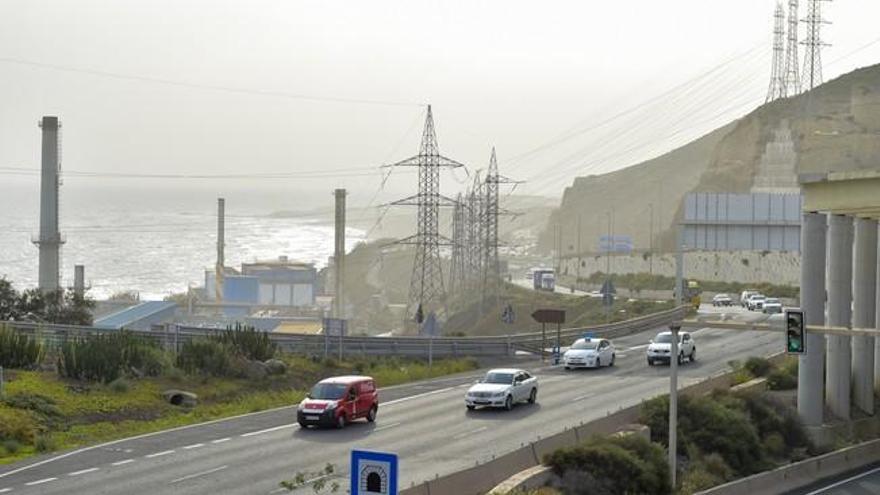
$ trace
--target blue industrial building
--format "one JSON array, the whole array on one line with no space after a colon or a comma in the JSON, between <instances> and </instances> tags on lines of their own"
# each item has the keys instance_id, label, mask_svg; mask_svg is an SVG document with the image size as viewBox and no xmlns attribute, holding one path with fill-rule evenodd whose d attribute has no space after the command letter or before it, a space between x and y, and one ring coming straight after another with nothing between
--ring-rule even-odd
<instances>
[{"instance_id":1,"label":"blue industrial building","mask_svg":"<svg viewBox=\"0 0 880 495\"><path fill-rule=\"evenodd\" d=\"M231 303L235 306L227 307L224 312L228 315L246 315L251 306L258 306L302 308L314 306L317 282L317 270L312 264L289 261L286 257L281 257L277 260L248 263L244 263L240 272L227 267L224 274L222 299L224 303ZM209 270L205 272L206 293L209 300L216 300L215 272Z\"/></svg>"}]
</instances>

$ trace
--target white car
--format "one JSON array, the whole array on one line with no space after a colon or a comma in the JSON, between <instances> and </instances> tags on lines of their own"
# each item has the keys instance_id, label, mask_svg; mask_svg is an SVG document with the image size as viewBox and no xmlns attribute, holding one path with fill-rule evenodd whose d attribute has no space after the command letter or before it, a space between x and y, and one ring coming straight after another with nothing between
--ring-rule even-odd
<instances>
[{"instance_id":1,"label":"white car","mask_svg":"<svg viewBox=\"0 0 880 495\"><path fill-rule=\"evenodd\" d=\"M468 410L474 410L477 406L494 407L501 407L510 411L516 403L525 401L532 405L536 402L538 387L538 379L525 370L504 368L489 370L485 376L468 390L465 396L465 404Z\"/></svg>"},{"instance_id":2,"label":"white car","mask_svg":"<svg viewBox=\"0 0 880 495\"><path fill-rule=\"evenodd\" d=\"M653 366L658 362L671 362L671 354L672 332L661 332L651 341L647 349L647 362L649 366ZM683 364L685 357L691 362L696 361L696 347L694 339L689 332L679 332L678 355L678 364Z\"/></svg>"},{"instance_id":3,"label":"white car","mask_svg":"<svg viewBox=\"0 0 880 495\"><path fill-rule=\"evenodd\" d=\"M745 290L741 293L740 300L740 305L743 307L747 307L747 305L749 298L753 295L759 294L759 292L758 291L749 289L750 290Z\"/></svg>"},{"instance_id":4,"label":"white car","mask_svg":"<svg viewBox=\"0 0 880 495\"><path fill-rule=\"evenodd\" d=\"M562 359L565 370L581 367L586 368L598 368L604 365L613 366L615 361L615 349L611 341L604 339L594 339L582 338L575 341L569 349L563 354Z\"/></svg>"},{"instance_id":5,"label":"white car","mask_svg":"<svg viewBox=\"0 0 880 495\"><path fill-rule=\"evenodd\" d=\"M747 303L747 308L751 311L763 310L763 305L766 299L766 296L759 294L754 294L749 297Z\"/></svg>"},{"instance_id":6,"label":"white car","mask_svg":"<svg viewBox=\"0 0 880 495\"><path fill-rule=\"evenodd\" d=\"M729 295L725 294L717 294L712 298L712 303L714 307L725 306L732 306L732 300Z\"/></svg>"},{"instance_id":7,"label":"white car","mask_svg":"<svg viewBox=\"0 0 880 495\"><path fill-rule=\"evenodd\" d=\"M762 311L767 314L771 314L782 313L783 307L781 301L777 298L768 298L764 301Z\"/></svg>"}]
</instances>

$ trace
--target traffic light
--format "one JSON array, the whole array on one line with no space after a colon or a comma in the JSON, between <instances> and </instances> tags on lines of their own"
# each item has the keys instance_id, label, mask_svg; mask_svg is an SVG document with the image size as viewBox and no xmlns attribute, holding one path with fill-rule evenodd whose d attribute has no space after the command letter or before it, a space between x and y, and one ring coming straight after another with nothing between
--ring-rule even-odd
<instances>
[{"instance_id":1,"label":"traffic light","mask_svg":"<svg viewBox=\"0 0 880 495\"><path fill-rule=\"evenodd\" d=\"M805 353L806 341L806 336L804 314L802 310L785 310L786 341L786 352L792 354L801 354Z\"/></svg>"}]
</instances>

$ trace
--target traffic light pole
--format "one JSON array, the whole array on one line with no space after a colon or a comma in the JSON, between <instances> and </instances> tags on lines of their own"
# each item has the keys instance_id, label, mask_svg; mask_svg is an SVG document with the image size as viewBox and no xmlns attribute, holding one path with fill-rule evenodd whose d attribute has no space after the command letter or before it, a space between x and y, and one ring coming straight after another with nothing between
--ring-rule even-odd
<instances>
[{"instance_id":1,"label":"traffic light pole","mask_svg":"<svg viewBox=\"0 0 880 495\"><path fill-rule=\"evenodd\" d=\"M679 324L674 324L669 326L672 333L670 355L670 390L669 413L669 442L668 459L672 489L672 493L676 493L677 479L677 410L678 396L677 392L678 372L678 332L680 328Z\"/></svg>"}]
</instances>

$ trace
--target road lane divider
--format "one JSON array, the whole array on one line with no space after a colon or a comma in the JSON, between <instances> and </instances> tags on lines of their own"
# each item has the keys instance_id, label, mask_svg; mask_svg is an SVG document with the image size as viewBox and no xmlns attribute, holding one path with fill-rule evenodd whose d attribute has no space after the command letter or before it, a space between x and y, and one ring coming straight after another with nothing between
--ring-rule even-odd
<instances>
[{"instance_id":1,"label":"road lane divider","mask_svg":"<svg viewBox=\"0 0 880 495\"><path fill-rule=\"evenodd\" d=\"M11 492L13 490L10 488L2 488L4 489L0 489L0 494L5 493Z\"/></svg>"},{"instance_id":2,"label":"road lane divider","mask_svg":"<svg viewBox=\"0 0 880 495\"><path fill-rule=\"evenodd\" d=\"M67 475L72 477L97 471L100 469L97 467L92 467L94 468L90 468L77 471L69 473L70 474Z\"/></svg>"},{"instance_id":3,"label":"road lane divider","mask_svg":"<svg viewBox=\"0 0 880 495\"><path fill-rule=\"evenodd\" d=\"M133 459L126 459L124 460L112 463L111 466L119 466L124 465L135 462L135 460Z\"/></svg>"},{"instance_id":4,"label":"road lane divider","mask_svg":"<svg viewBox=\"0 0 880 495\"><path fill-rule=\"evenodd\" d=\"M489 429L488 428L487 426L484 426L473 430L462 432L453 436L453 440L458 440L466 437Z\"/></svg>"},{"instance_id":5,"label":"road lane divider","mask_svg":"<svg viewBox=\"0 0 880 495\"><path fill-rule=\"evenodd\" d=\"M239 436L244 437L249 437L263 434L281 430L295 427L297 424L293 422L292 424L288 424L256 431L242 434Z\"/></svg>"},{"instance_id":6,"label":"road lane divider","mask_svg":"<svg viewBox=\"0 0 880 495\"><path fill-rule=\"evenodd\" d=\"M230 438L232 437L224 437L226 438L217 439L212 441L211 443L214 444L218 444L226 442L232 439Z\"/></svg>"},{"instance_id":7,"label":"road lane divider","mask_svg":"<svg viewBox=\"0 0 880 495\"><path fill-rule=\"evenodd\" d=\"M189 450L199 448L204 446L206 444L202 443L198 443L196 444L192 444L187 446L181 447L185 450Z\"/></svg>"},{"instance_id":8,"label":"road lane divider","mask_svg":"<svg viewBox=\"0 0 880 495\"><path fill-rule=\"evenodd\" d=\"M175 452L174 450L165 450L167 451L163 451L151 454L144 456L146 458L155 458L171 454Z\"/></svg>"},{"instance_id":9,"label":"road lane divider","mask_svg":"<svg viewBox=\"0 0 880 495\"><path fill-rule=\"evenodd\" d=\"M373 429L372 432L376 432L393 428L400 425L402 423L398 422L394 422L396 423L392 423L379 426Z\"/></svg>"},{"instance_id":10,"label":"road lane divider","mask_svg":"<svg viewBox=\"0 0 880 495\"><path fill-rule=\"evenodd\" d=\"M51 482L57 480L57 477L49 477L51 478L46 478L39 480L26 483L25 482L25 486L34 486L43 484Z\"/></svg>"},{"instance_id":11,"label":"road lane divider","mask_svg":"<svg viewBox=\"0 0 880 495\"><path fill-rule=\"evenodd\" d=\"M174 484L204 476L218 472L227 469L229 465L224 465L219 467L185 476L173 480L168 483L170 484Z\"/></svg>"}]
</instances>

